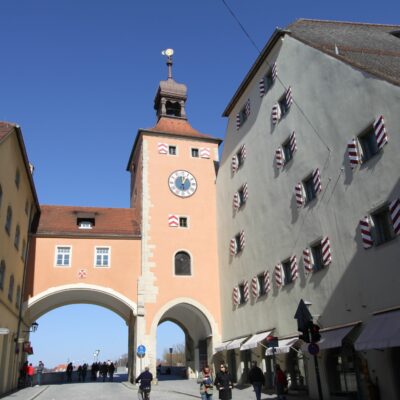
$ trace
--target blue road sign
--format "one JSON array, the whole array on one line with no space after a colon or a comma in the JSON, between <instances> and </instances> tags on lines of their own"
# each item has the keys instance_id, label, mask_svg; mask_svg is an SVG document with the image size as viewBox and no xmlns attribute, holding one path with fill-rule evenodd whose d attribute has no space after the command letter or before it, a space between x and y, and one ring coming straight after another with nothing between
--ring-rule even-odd
<instances>
[{"instance_id":1,"label":"blue road sign","mask_svg":"<svg viewBox=\"0 0 400 400\"><path fill-rule=\"evenodd\" d=\"M140 355L144 355L146 352L146 347L143 345L139 345L137 348L137 354Z\"/></svg>"},{"instance_id":2,"label":"blue road sign","mask_svg":"<svg viewBox=\"0 0 400 400\"><path fill-rule=\"evenodd\" d=\"M310 343L308 346L308 350L311 355L315 355L319 353L319 347L317 343Z\"/></svg>"}]
</instances>

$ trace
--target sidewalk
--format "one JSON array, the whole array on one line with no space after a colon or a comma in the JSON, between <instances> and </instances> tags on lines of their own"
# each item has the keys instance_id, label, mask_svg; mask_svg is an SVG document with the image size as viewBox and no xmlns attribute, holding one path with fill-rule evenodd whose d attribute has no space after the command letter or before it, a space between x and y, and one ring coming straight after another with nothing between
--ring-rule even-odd
<instances>
[{"instance_id":1,"label":"sidewalk","mask_svg":"<svg viewBox=\"0 0 400 400\"><path fill-rule=\"evenodd\" d=\"M0 398L10 400L33 400L37 398L43 392L48 389L48 385L44 385L42 386L37 386L24 388L1 397Z\"/></svg>"}]
</instances>

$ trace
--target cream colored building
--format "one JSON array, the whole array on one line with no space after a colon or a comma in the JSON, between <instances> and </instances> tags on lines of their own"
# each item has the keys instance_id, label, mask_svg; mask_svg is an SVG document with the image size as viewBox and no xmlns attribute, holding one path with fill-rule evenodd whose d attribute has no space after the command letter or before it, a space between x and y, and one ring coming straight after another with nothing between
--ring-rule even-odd
<instances>
[{"instance_id":1,"label":"cream colored building","mask_svg":"<svg viewBox=\"0 0 400 400\"><path fill-rule=\"evenodd\" d=\"M23 351L23 342L29 340L29 325L25 323L22 311L22 293L26 272L27 262L26 258L30 237L32 221L38 216L39 210L38 200L32 178L31 166L29 164L20 127L10 123L0 123L0 395L12 389L16 386L20 366L26 355Z\"/></svg>"}]
</instances>

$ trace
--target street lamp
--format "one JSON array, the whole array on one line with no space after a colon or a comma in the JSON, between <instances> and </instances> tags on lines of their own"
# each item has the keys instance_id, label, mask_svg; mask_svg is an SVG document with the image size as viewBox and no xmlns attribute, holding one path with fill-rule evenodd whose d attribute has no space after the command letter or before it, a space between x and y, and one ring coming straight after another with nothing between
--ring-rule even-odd
<instances>
[{"instance_id":1,"label":"street lamp","mask_svg":"<svg viewBox=\"0 0 400 400\"><path fill-rule=\"evenodd\" d=\"M29 333L33 332L37 332L36 331L38 328L39 325L36 321L32 323L30 329L28 330L22 331L25 332Z\"/></svg>"}]
</instances>

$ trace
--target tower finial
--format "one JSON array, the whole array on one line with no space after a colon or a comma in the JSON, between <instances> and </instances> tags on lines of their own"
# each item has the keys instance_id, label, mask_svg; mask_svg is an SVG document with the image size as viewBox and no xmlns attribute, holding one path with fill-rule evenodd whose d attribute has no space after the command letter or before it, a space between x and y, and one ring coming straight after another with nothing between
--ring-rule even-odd
<instances>
[{"instance_id":1,"label":"tower finial","mask_svg":"<svg viewBox=\"0 0 400 400\"><path fill-rule=\"evenodd\" d=\"M172 79L172 63L173 65L172 58L173 53L174 55L174 50L169 48L167 49L162 51L161 54L167 56L167 63L166 63L168 67L168 79Z\"/></svg>"}]
</instances>

